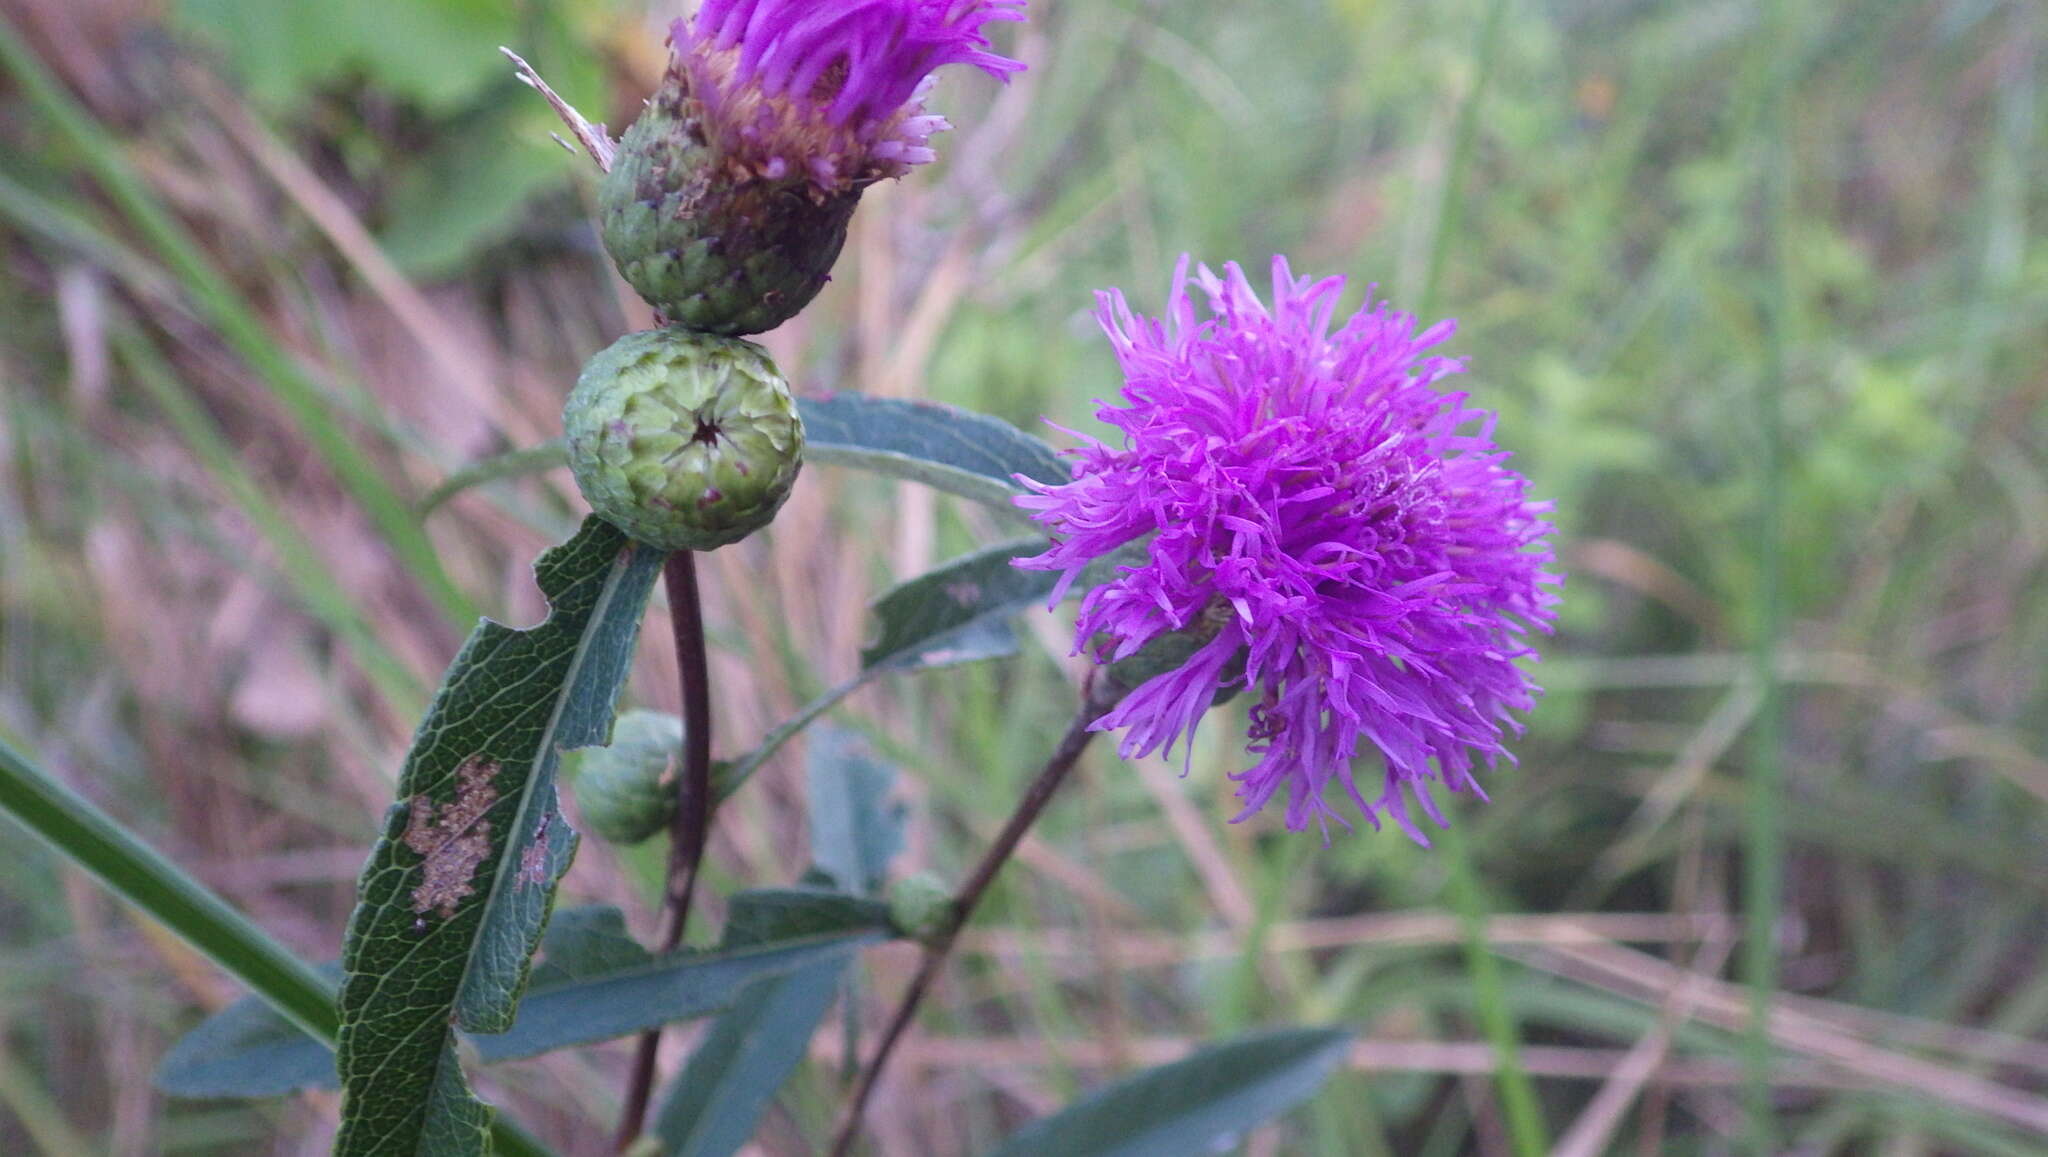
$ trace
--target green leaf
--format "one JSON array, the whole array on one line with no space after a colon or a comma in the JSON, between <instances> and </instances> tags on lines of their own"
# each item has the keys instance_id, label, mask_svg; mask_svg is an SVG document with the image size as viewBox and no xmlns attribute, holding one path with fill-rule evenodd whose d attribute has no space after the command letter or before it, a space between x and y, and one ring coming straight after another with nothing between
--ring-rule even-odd
<instances>
[{"instance_id":1,"label":"green leaf","mask_svg":"<svg viewBox=\"0 0 2048 1157\"><path fill-rule=\"evenodd\" d=\"M257 994L287 1022L321 1039L332 1039L339 1024L331 997L331 985L313 965L297 958L223 900L102 811L54 779L22 753L0 739L0 811L12 817L73 864L95 876L106 887L166 927Z\"/></svg>"},{"instance_id":2,"label":"green leaf","mask_svg":"<svg viewBox=\"0 0 2048 1157\"><path fill-rule=\"evenodd\" d=\"M751 983L714 1024L674 1083L656 1119L655 1132L669 1157L729 1157L751 1138L770 1101L807 1052L809 1040L834 1001L851 959L839 957ZM743 892L733 898L724 939L726 948L738 948L806 930L820 931L887 918L887 906L838 893L798 889Z\"/></svg>"},{"instance_id":3,"label":"green leaf","mask_svg":"<svg viewBox=\"0 0 2048 1157\"><path fill-rule=\"evenodd\" d=\"M582 906L555 913L543 938L541 960L533 970L528 999L545 990L644 966L653 960L655 955L628 934L623 914L616 906Z\"/></svg>"},{"instance_id":4,"label":"green leaf","mask_svg":"<svg viewBox=\"0 0 2048 1157\"><path fill-rule=\"evenodd\" d=\"M797 399L806 430L806 458L809 463L856 468L930 485L937 489L1015 513L1012 499L1025 491L1014 481L1017 474L1049 483L1067 480L1070 472L1050 445L994 418L934 403L872 397L844 392ZM421 504L423 514L476 485L544 472L566 465L565 443L559 439L482 459L450 476Z\"/></svg>"},{"instance_id":5,"label":"green leaf","mask_svg":"<svg viewBox=\"0 0 2048 1157\"><path fill-rule=\"evenodd\" d=\"M657 958L626 936L617 908L572 909L557 915L513 1027L507 1033L465 1036L478 1058L487 1063L521 1059L567 1047L628 1036L662 1024L708 1015L726 1009L749 984L824 962L848 960L860 947L887 937L886 906L832 893L742 893L734 897L732 913L742 926L793 931L791 936ZM325 1044L298 1031L258 1003L243 1000L208 1019L172 1049L179 1063L167 1059L155 1078L160 1090L179 1097L256 1097L337 1084L332 1053Z\"/></svg>"},{"instance_id":6,"label":"green leaf","mask_svg":"<svg viewBox=\"0 0 2048 1157\"><path fill-rule=\"evenodd\" d=\"M280 1016L266 1001L245 997L208 1017L174 1044L158 1063L153 1082L166 1095L191 1099L276 1097L303 1088L332 1088L338 1084L330 1041L316 1040ZM341 979L339 963L318 969L325 982L322 998L331 1007Z\"/></svg>"},{"instance_id":7,"label":"green leaf","mask_svg":"<svg viewBox=\"0 0 2048 1157\"><path fill-rule=\"evenodd\" d=\"M731 896L722 947L728 949L794 941L809 937L889 930L891 926L887 905L881 901L827 889L797 887L741 891Z\"/></svg>"},{"instance_id":8,"label":"green leaf","mask_svg":"<svg viewBox=\"0 0 2048 1157\"><path fill-rule=\"evenodd\" d=\"M714 1024L674 1083L657 1117L654 1131L669 1157L730 1157L750 1139L774 1096L807 1053L810 1039L836 997L850 961L839 959L812 965L782 977L755 983Z\"/></svg>"},{"instance_id":9,"label":"green leaf","mask_svg":"<svg viewBox=\"0 0 2048 1157\"><path fill-rule=\"evenodd\" d=\"M26 756L0 738L0 809L142 912L156 920L256 993L205 1022L230 1021L214 1038L237 1037L265 1049L282 1039L297 1040L296 1048L265 1055L270 1065L307 1064L307 1052L332 1071L329 1049L339 1027L331 975L295 956L221 899L99 809L52 778ZM498 1122L492 1133L503 1157L544 1157L547 1150L508 1122Z\"/></svg>"},{"instance_id":10,"label":"green leaf","mask_svg":"<svg viewBox=\"0 0 2048 1157\"><path fill-rule=\"evenodd\" d=\"M746 947L654 958L644 965L589 975L558 987L536 988L522 1005L517 1023L509 1033L469 1037L483 1061L494 1062L530 1057L561 1048L628 1036L663 1024L708 1015L726 1008L748 984L826 960L850 958L861 946L886 938L882 927L870 925Z\"/></svg>"},{"instance_id":11,"label":"green leaf","mask_svg":"<svg viewBox=\"0 0 2048 1157\"><path fill-rule=\"evenodd\" d=\"M513 479L567 467L565 438L556 438L536 446L508 451L477 460L453 473L419 502L419 513L423 518L466 490L492 482Z\"/></svg>"},{"instance_id":12,"label":"green leaf","mask_svg":"<svg viewBox=\"0 0 2048 1157\"><path fill-rule=\"evenodd\" d=\"M1009 619L1049 598L1058 585L1058 573L1015 568L1010 561L1043 550L1042 538L1013 540L957 559L887 591L873 607L880 626L877 641L863 651L863 670L857 675L823 693L765 736L753 751L717 771L713 786L720 800L730 797L785 744L859 688L883 673L923 671L1014 655L1018 647ZM1112 576L1118 566L1143 560L1145 547L1137 544L1095 562L1065 592L1070 599Z\"/></svg>"},{"instance_id":13,"label":"green leaf","mask_svg":"<svg viewBox=\"0 0 2048 1157\"><path fill-rule=\"evenodd\" d=\"M604 743L662 553L636 544L594 517L568 544L545 553L536 566L537 580L552 609L544 623L524 631L484 621L458 654L417 735L381 838L365 870L345 943L338 1063L343 1082L343 1120L336 1155L430 1153L443 1157L486 1152L478 1123L485 1111L465 1087L452 1048L452 1024L477 1033L511 1029L559 878L571 860L576 838L558 809L554 778L561 749Z\"/></svg>"},{"instance_id":14,"label":"green leaf","mask_svg":"<svg viewBox=\"0 0 2048 1157\"><path fill-rule=\"evenodd\" d=\"M1150 1069L1108 1086L1052 1116L1030 1124L1004 1141L989 1157L1184 1157L1188 1154L1220 1151L1221 1145L1306 1100L1318 1088L1345 1053L1352 1034L1342 1029L1290 1029L1258 1034L1204 1050L1184 1060Z\"/></svg>"},{"instance_id":15,"label":"green leaf","mask_svg":"<svg viewBox=\"0 0 2048 1157\"><path fill-rule=\"evenodd\" d=\"M1070 474L1051 446L998 419L941 404L840 392L798 400L806 431L806 456L810 462L854 467L927 484L943 491L1012 511L1012 499L1023 490L1013 479L1017 474L1044 482L1064 482Z\"/></svg>"},{"instance_id":16,"label":"green leaf","mask_svg":"<svg viewBox=\"0 0 2048 1157\"><path fill-rule=\"evenodd\" d=\"M867 896L880 892L890 862L902 847L906 809L889 798L896 775L895 768L874 758L857 734L830 726L815 733L810 742L807 766L808 810L813 864L842 889Z\"/></svg>"},{"instance_id":17,"label":"green leaf","mask_svg":"<svg viewBox=\"0 0 2048 1157\"><path fill-rule=\"evenodd\" d=\"M873 606L880 628L876 641L862 651L863 670L923 670L1014 654L1015 642L1006 621L1034 605L1043 605L1057 585L1058 573L1019 569L1012 560L1041 552L1043 539L1021 539L1000 544L952 561L886 591Z\"/></svg>"}]
</instances>

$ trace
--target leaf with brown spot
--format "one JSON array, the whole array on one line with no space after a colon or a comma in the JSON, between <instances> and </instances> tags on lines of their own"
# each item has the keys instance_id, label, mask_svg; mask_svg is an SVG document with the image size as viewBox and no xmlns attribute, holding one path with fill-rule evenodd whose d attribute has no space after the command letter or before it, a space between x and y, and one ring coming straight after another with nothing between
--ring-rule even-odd
<instances>
[{"instance_id":1,"label":"leaf with brown spot","mask_svg":"<svg viewBox=\"0 0 2048 1157\"><path fill-rule=\"evenodd\" d=\"M456 798L438 807L424 792L411 800L408 825L402 841L421 857L422 880L412 893L414 913L437 912L443 920L453 918L461 901L474 893L473 879L490 851L490 822L484 817L500 796L493 781L499 766L474 755L457 767Z\"/></svg>"},{"instance_id":2,"label":"leaf with brown spot","mask_svg":"<svg viewBox=\"0 0 2048 1157\"><path fill-rule=\"evenodd\" d=\"M558 810L555 780L560 751L605 742L662 553L630 543L622 533L593 518L570 543L542 555L535 572L552 613L527 631L482 622L455 659L414 740L383 835L365 870L344 947L338 1067L344 1088L339 1157L483 1157L490 1113L469 1091L451 1046L453 1029L500 1034L512 1026L559 879L570 863L576 839Z\"/></svg>"}]
</instances>

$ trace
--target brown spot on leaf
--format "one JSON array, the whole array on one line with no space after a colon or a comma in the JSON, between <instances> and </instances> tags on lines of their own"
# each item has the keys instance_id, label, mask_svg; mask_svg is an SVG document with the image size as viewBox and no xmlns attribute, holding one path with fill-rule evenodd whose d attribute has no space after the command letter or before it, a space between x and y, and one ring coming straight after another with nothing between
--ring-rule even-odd
<instances>
[{"instance_id":1,"label":"brown spot on leaf","mask_svg":"<svg viewBox=\"0 0 2048 1157\"><path fill-rule=\"evenodd\" d=\"M402 841L422 859L423 880L412 892L414 913L436 912L444 921L453 917L461 900L475 893L473 878L489 855L491 824L483 818L500 796L493 782L499 765L473 755L457 766L455 799L438 806L423 792L410 800L410 817Z\"/></svg>"},{"instance_id":2,"label":"brown spot on leaf","mask_svg":"<svg viewBox=\"0 0 2048 1157\"><path fill-rule=\"evenodd\" d=\"M548 836L553 816L544 812L532 840L521 852L519 867L515 877L515 886L543 885L547 882L548 868Z\"/></svg>"}]
</instances>

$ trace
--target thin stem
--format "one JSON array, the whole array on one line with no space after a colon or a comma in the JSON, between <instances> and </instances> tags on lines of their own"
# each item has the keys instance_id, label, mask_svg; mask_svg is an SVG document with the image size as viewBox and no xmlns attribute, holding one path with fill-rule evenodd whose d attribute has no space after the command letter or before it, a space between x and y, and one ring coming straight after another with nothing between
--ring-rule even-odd
<instances>
[{"instance_id":1,"label":"thin stem","mask_svg":"<svg viewBox=\"0 0 2048 1157\"><path fill-rule=\"evenodd\" d=\"M885 1029L872 1059L860 1074L840 1126L829 1149L830 1157L848 1157L859 1135L866 1107L894 1050L942 970L962 928L971 917L987 889L1015 851L1095 734L1089 727L1119 696L1104 683L1090 685L1081 707L1052 756L1025 791L1010 819L953 897L951 919L926 943L920 966Z\"/></svg>"},{"instance_id":2,"label":"thin stem","mask_svg":"<svg viewBox=\"0 0 2048 1157\"><path fill-rule=\"evenodd\" d=\"M672 552L665 565L664 576L680 677L684 724L684 762L672 827L660 952L673 952L682 942L707 840L713 801L711 787L711 712L708 666L694 551ZM615 1148L622 1153L639 1137L651 1095L661 1029L655 1027L640 1037L615 1140Z\"/></svg>"},{"instance_id":3,"label":"thin stem","mask_svg":"<svg viewBox=\"0 0 2048 1157\"><path fill-rule=\"evenodd\" d=\"M1550 1148L1540 1103L1521 1058L1519 1026L1485 928L1492 912L1463 832L1453 829L1441 839L1449 876L1449 890L1463 929L1464 954L1480 1020L1493 1047L1496 1083L1512 1148L1518 1157L1540 1157ZM1465 187L1479 135L1479 117L1497 57L1510 0L1489 0L1474 48L1474 77L1457 113L1449 162L1440 192L1436 227L1423 280L1415 299L1418 318L1434 318L1450 251L1461 239Z\"/></svg>"},{"instance_id":4,"label":"thin stem","mask_svg":"<svg viewBox=\"0 0 2048 1157\"><path fill-rule=\"evenodd\" d=\"M1760 494L1756 522L1759 573L1752 661L1760 702L1751 735L1744 838L1745 974L1751 1000L1744 1050L1748 1149L1762 1155L1779 1151L1772 1101L1772 1072L1775 1056L1769 1015L1779 982L1775 930L1780 912L1784 867L1782 734L1783 708L1779 668L1779 641L1782 628L1781 558L1783 465L1782 396L1786 385L1792 306L1787 250L1792 206L1792 153L1789 140L1788 107L1796 44L1789 6L1782 0L1770 0L1758 51L1763 54L1763 192L1768 266L1762 307L1766 330L1763 370L1754 393Z\"/></svg>"}]
</instances>

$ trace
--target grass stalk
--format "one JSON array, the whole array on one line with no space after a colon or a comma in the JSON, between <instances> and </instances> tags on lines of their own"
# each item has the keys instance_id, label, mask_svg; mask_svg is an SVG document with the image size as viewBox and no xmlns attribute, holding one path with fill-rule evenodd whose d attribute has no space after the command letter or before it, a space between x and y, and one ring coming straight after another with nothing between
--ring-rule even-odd
<instances>
[{"instance_id":1,"label":"grass stalk","mask_svg":"<svg viewBox=\"0 0 2048 1157\"><path fill-rule=\"evenodd\" d=\"M342 428L322 386L277 343L260 318L182 225L163 207L105 131L61 86L29 49L10 20L0 18L0 61L31 105L79 155L109 195L169 269L200 312L225 340L271 387L317 455L370 517L405 567L452 622L466 625L477 616L474 607L448 576L412 508L385 479L378 464L367 457Z\"/></svg>"},{"instance_id":2,"label":"grass stalk","mask_svg":"<svg viewBox=\"0 0 2048 1157\"><path fill-rule=\"evenodd\" d=\"M1519 1030L1485 929L1490 912L1468 848L1460 832L1447 831L1439 844L1446 860L1450 894L1465 932L1464 945L1467 968L1483 1028L1493 1046L1496 1065L1494 1076L1516 1157L1541 1157L1548 1149L1547 1132L1532 1082L1520 1059ZM1462 224L1462 199L1478 137L1478 120L1496 58L1510 0L1489 0L1475 44L1473 80L1456 117L1450 157L1441 189L1424 281L1416 296L1415 313L1425 326L1434 320L1442 278Z\"/></svg>"},{"instance_id":3,"label":"grass stalk","mask_svg":"<svg viewBox=\"0 0 2048 1157\"><path fill-rule=\"evenodd\" d=\"M1784 712L1779 659L1783 615L1781 569L1783 463L1782 396L1786 381L1792 306L1787 253L1792 205L1792 153L1789 136L1789 101L1794 42L1786 0L1767 0L1758 49L1773 64L1764 78L1762 184L1767 266L1762 305L1765 336L1761 372L1753 395L1759 493L1756 520L1758 577L1752 663L1760 703L1751 729L1744 826L1744 906L1748 935L1744 948L1744 976L1749 988L1751 1009L1744 1045L1747 1147L1764 1156L1778 1150L1772 1098L1773 1045L1768 1014L1779 983L1775 936L1781 904L1784 853L1782 737Z\"/></svg>"},{"instance_id":4,"label":"grass stalk","mask_svg":"<svg viewBox=\"0 0 2048 1157\"><path fill-rule=\"evenodd\" d=\"M56 780L29 757L0 736L0 808L72 864L90 873L112 892L167 929L249 989L294 1026L332 1047L341 1025L333 982L280 944L224 900L90 802ZM508 1157L548 1157L548 1149L502 1118L491 1129L497 1152Z\"/></svg>"}]
</instances>

